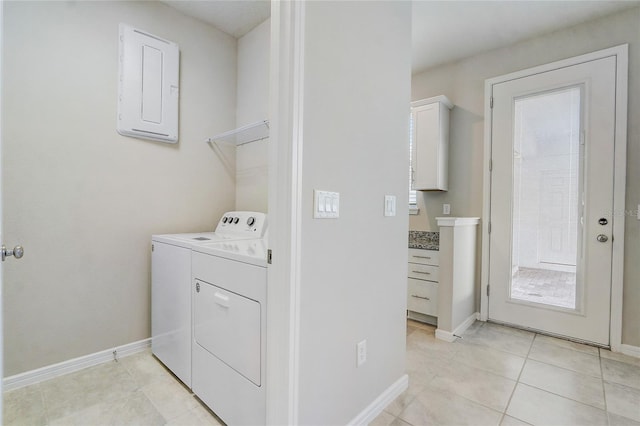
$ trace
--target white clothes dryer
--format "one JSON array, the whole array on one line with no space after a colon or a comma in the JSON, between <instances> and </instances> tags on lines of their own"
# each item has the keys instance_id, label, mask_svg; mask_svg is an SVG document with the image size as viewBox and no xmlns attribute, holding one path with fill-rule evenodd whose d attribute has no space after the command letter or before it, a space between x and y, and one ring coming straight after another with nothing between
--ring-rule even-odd
<instances>
[{"instance_id":1,"label":"white clothes dryer","mask_svg":"<svg viewBox=\"0 0 640 426\"><path fill-rule=\"evenodd\" d=\"M266 239L248 240L203 244L193 248L193 267L193 392L228 425L264 425L266 421L266 346L267 248Z\"/></svg>"},{"instance_id":2,"label":"white clothes dryer","mask_svg":"<svg viewBox=\"0 0 640 426\"><path fill-rule=\"evenodd\" d=\"M192 266L191 253L194 247L207 243L255 238L261 238L266 230L266 216L263 212L226 212L220 220L214 232L152 235L152 282L151 297L152 353L186 385L192 388L192 356L191 352L192 328L192 303L191 282Z\"/></svg>"}]
</instances>

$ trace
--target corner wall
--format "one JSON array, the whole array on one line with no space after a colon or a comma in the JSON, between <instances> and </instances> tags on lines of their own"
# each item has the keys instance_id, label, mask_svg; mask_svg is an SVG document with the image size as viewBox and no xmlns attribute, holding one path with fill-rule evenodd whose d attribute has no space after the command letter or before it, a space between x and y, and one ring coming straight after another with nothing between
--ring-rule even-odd
<instances>
[{"instance_id":1,"label":"corner wall","mask_svg":"<svg viewBox=\"0 0 640 426\"><path fill-rule=\"evenodd\" d=\"M640 201L640 123L635 117L640 117L640 6L616 14L525 41L511 46L431 69L412 76L412 101L443 94L448 96L455 105L451 115L451 124L449 176L449 191L444 193L418 193L418 204L420 215L410 217L410 230L437 230L435 219L442 210L442 203L451 203L451 216L482 216L482 203L484 127L484 81L489 78L622 44L629 43L629 81L626 202L624 291L622 343L640 347L640 288L637 284L640 280L640 223L636 218L635 212ZM480 276L478 268L476 294L479 295Z\"/></svg>"},{"instance_id":2,"label":"corner wall","mask_svg":"<svg viewBox=\"0 0 640 426\"><path fill-rule=\"evenodd\" d=\"M306 2L305 4L303 121L302 126L301 211L299 293L299 425L347 425L375 399L403 376L405 367L408 194L406 189L408 148L406 141L408 133L407 110L410 98L411 32L411 6L409 2L382 1L378 2ZM340 196L340 216L336 219L313 219L313 189L339 192ZM397 216L383 216L385 194L397 196ZM367 339L367 362L356 367L356 343Z\"/></svg>"},{"instance_id":3,"label":"corner wall","mask_svg":"<svg viewBox=\"0 0 640 426\"><path fill-rule=\"evenodd\" d=\"M5 372L8 376L150 337L150 236L155 233L173 233L212 230L221 214L235 207L235 150L214 150L204 142L205 138L235 127L236 77L236 39L197 20L185 16L160 2L10 2L4 2L3 113L2 181L5 241L25 246L25 258L4 264ZM116 131L118 75L118 23L124 22L180 44L180 143L172 145L120 136Z\"/></svg>"},{"instance_id":4,"label":"corner wall","mask_svg":"<svg viewBox=\"0 0 640 426\"><path fill-rule=\"evenodd\" d=\"M238 40L238 66L236 126L240 127L257 122L269 119L270 21L272 20L268 19ZM263 140L250 143L238 147L236 153L236 210L258 211L266 213L268 209L268 148L269 138Z\"/></svg>"}]
</instances>

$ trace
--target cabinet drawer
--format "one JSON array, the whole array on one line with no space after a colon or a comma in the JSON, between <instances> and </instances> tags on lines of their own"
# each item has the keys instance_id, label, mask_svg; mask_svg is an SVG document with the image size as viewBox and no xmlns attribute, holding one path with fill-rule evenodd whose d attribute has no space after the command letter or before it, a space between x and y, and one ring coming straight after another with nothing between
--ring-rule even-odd
<instances>
[{"instance_id":1,"label":"cabinet drawer","mask_svg":"<svg viewBox=\"0 0 640 426\"><path fill-rule=\"evenodd\" d=\"M439 265L439 251L432 250L414 249L409 248L408 262L415 263L437 266Z\"/></svg>"},{"instance_id":2,"label":"cabinet drawer","mask_svg":"<svg viewBox=\"0 0 640 426\"><path fill-rule=\"evenodd\" d=\"M408 281L407 306L408 310L421 313L426 315L437 316L438 283L416 280L409 278Z\"/></svg>"},{"instance_id":3,"label":"cabinet drawer","mask_svg":"<svg viewBox=\"0 0 640 426\"><path fill-rule=\"evenodd\" d=\"M408 263L408 277L421 280L425 280L439 282L439 267L435 266L419 264L415 263Z\"/></svg>"}]
</instances>

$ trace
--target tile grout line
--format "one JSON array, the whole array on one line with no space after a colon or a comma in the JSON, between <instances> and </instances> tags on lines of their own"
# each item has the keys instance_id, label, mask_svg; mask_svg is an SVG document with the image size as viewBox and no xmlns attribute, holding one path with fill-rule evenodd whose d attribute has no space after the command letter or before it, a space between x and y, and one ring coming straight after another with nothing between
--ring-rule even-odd
<instances>
[{"instance_id":1,"label":"tile grout line","mask_svg":"<svg viewBox=\"0 0 640 426\"><path fill-rule=\"evenodd\" d=\"M522 383L524 385L541 391L582 405L604 411L607 417L607 421L609 422L608 417L609 419L608 412L606 406L606 398L603 388L604 409L585 402L560 394L530 384ZM547 365L552 367L561 369L575 374L582 375L587 377L596 379L595 375L594 377L587 374L574 371L557 365L551 364L531 358L532 361ZM601 368L600 380L604 387L604 381ZM518 383L520 383L520 376L518 379Z\"/></svg>"},{"instance_id":2,"label":"tile grout line","mask_svg":"<svg viewBox=\"0 0 640 426\"><path fill-rule=\"evenodd\" d=\"M455 392L453 391L447 391L450 393L469 402L498 413L501 415L500 422L505 414L491 406ZM468 367L477 369L492 375L511 381L518 382L514 380L503 376L494 372L460 362L462 364ZM470 343L476 346L483 347L488 347L499 351L505 353L516 356L515 354L508 352L499 350L488 345ZM447 361L447 365L453 363L455 358L460 349L459 349L454 352L453 357ZM415 426L403 419L398 415L396 418L412 426ZM436 373L431 379L431 381L439 377L443 377ZM458 340L449 343L461 345L460 340ZM481 328L487 323L485 322L478 328ZM417 393L413 399L417 399ZM400 413L404 412L404 408ZM429 387L429 384L425 385Z\"/></svg>"},{"instance_id":3,"label":"tile grout line","mask_svg":"<svg viewBox=\"0 0 640 426\"><path fill-rule=\"evenodd\" d=\"M502 423L506 414L508 409L516 390L525 367L531 351L535 341L538 334L535 332L528 351L525 357L524 356L524 361L521 369L515 382L516 382L514 387L508 400L501 418L500 423ZM517 419L520 420L522 419ZM524 422L527 423L529 422Z\"/></svg>"},{"instance_id":4,"label":"tile grout line","mask_svg":"<svg viewBox=\"0 0 640 426\"><path fill-rule=\"evenodd\" d=\"M603 394L604 405L605 415L606 413L607 422L610 426L611 421L610 420L609 412L607 404L607 399L605 386L604 381L604 377L602 365L601 348L598 348L598 358L600 370L600 376Z\"/></svg>"}]
</instances>

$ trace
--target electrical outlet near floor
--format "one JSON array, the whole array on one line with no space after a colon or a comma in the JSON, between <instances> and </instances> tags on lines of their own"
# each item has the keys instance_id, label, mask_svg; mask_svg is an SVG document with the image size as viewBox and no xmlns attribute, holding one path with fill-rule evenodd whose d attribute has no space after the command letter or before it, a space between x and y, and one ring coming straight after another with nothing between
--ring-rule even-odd
<instances>
[{"instance_id":1,"label":"electrical outlet near floor","mask_svg":"<svg viewBox=\"0 0 640 426\"><path fill-rule=\"evenodd\" d=\"M366 362L367 358L367 352L366 339L357 343L357 367L359 367Z\"/></svg>"}]
</instances>

